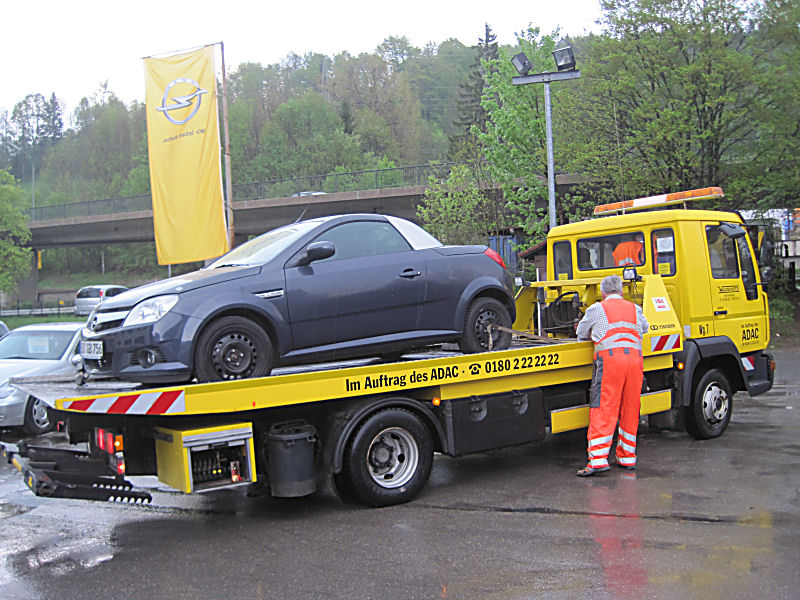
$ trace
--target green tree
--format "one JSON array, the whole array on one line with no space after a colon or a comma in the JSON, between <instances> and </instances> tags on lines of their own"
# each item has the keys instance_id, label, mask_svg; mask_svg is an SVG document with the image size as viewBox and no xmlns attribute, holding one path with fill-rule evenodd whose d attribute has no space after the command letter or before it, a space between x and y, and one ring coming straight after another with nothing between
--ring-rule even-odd
<instances>
[{"instance_id":1,"label":"green tree","mask_svg":"<svg viewBox=\"0 0 800 600\"><path fill-rule=\"evenodd\" d=\"M30 241L30 233L27 222L28 218L22 213L28 202L26 194L18 187L13 177L6 170L0 170L0 290L7 292L13 292L16 288L16 282L28 274L31 264L31 250L24 245Z\"/></svg>"},{"instance_id":2,"label":"green tree","mask_svg":"<svg viewBox=\"0 0 800 600\"><path fill-rule=\"evenodd\" d=\"M486 81L481 104L487 115L485 131L475 124L473 128L489 166L491 180L496 182L502 190L506 203L498 206L498 226L503 227L520 226L529 234L540 237L545 233L548 222L546 210L546 182L547 169L543 87L535 85L513 86L512 79L515 74L508 51L501 47L498 59L488 59L483 66ZM518 35L518 47L515 51L524 51L533 64L534 72L547 70L552 63L552 51L555 46L554 35L541 35L538 29L530 28ZM559 221L567 221L572 207L562 204Z\"/></svg>"},{"instance_id":3,"label":"green tree","mask_svg":"<svg viewBox=\"0 0 800 600\"><path fill-rule=\"evenodd\" d=\"M488 235L494 228L489 204L486 197L477 186L468 168L464 165L455 165L446 180L441 181L432 176L429 180L428 185L421 204L416 211L426 230L446 244L486 244Z\"/></svg>"},{"instance_id":4,"label":"green tree","mask_svg":"<svg viewBox=\"0 0 800 600\"><path fill-rule=\"evenodd\" d=\"M583 174L600 193L615 198L719 185L734 199L728 207L750 209L757 200L758 180L766 165L763 160L770 144L764 145L762 122L774 108L771 96L777 63L775 55L770 56L754 31L755 19L738 0L604 0L602 4L607 34L589 38L581 63L582 79L565 94L559 116L561 144L566 145L572 158L571 171Z\"/></svg>"},{"instance_id":5,"label":"green tree","mask_svg":"<svg viewBox=\"0 0 800 600\"><path fill-rule=\"evenodd\" d=\"M499 57L499 48L496 42L496 37L488 23L485 24L484 37L479 39L473 62L466 80L460 85L457 100L459 116L455 124L459 132L452 140L450 152L452 158L473 161L482 160L478 138L478 133L486 133L489 116L482 102L489 74L485 69L496 69Z\"/></svg>"}]
</instances>

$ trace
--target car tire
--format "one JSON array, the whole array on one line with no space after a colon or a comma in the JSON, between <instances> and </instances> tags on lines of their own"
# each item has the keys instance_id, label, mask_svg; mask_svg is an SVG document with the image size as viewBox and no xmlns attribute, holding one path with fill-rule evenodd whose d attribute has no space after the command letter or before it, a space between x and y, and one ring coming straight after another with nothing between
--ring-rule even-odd
<instances>
[{"instance_id":1,"label":"car tire","mask_svg":"<svg viewBox=\"0 0 800 600\"><path fill-rule=\"evenodd\" d=\"M29 397L26 406L23 426L22 428L25 433L31 435L41 435L54 429L54 422L50 414L49 408L47 404L37 398Z\"/></svg>"},{"instance_id":2,"label":"car tire","mask_svg":"<svg viewBox=\"0 0 800 600\"><path fill-rule=\"evenodd\" d=\"M458 342L459 347L463 353L473 353L489 351L489 335L486 329L487 325L495 325L510 329L512 324L509 312L501 302L489 297L479 297L472 301L467 310L462 335ZM494 330L492 334L492 350L500 350L507 349L511 343L511 333L504 331Z\"/></svg>"},{"instance_id":3,"label":"car tire","mask_svg":"<svg viewBox=\"0 0 800 600\"><path fill-rule=\"evenodd\" d=\"M691 401L689 406L684 407L685 426L687 433L696 439L710 439L718 437L724 432L730 422L733 406L733 394L731 386L723 372L718 369L710 369L701 376L693 387Z\"/></svg>"},{"instance_id":4,"label":"car tire","mask_svg":"<svg viewBox=\"0 0 800 600\"><path fill-rule=\"evenodd\" d=\"M350 439L345 453L343 471L336 476L336 487L344 500L356 500L371 506L378 507L400 504L412 500L426 484L431 472L433 460L433 444L429 430L416 415L406 409L388 408L369 416Z\"/></svg>"},{"instance_id":5,"label":"car tire","mask_svg":"<svg viewBox=\"0 0 800 600\"><path fill-rule=\"evenodd\" d=\"M214 321L203 330L196 345L194 357L194 367L195 375L200 382L222 381L266 376L270 374L273 364L274 350L269 336L258 324L247 318L239 316L227 316Z\"/></svg>"}]
</instances>

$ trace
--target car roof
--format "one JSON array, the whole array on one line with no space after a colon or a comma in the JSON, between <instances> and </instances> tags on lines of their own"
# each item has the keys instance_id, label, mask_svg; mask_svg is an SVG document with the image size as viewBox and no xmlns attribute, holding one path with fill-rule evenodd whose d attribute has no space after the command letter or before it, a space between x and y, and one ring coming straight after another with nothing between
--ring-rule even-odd
<instances>
[{"instance_id":1,"label":"car roof","mask_svg":"<svg viewBox=\"0 0 800 600\"><path fill-rule=\"evenodd\" d=\"M80 329L86 325L85 320L80 322L65 322L43 323L31 324L18 327L11 331L69 331L73 332Z\"/></svg>"}]
</instances>

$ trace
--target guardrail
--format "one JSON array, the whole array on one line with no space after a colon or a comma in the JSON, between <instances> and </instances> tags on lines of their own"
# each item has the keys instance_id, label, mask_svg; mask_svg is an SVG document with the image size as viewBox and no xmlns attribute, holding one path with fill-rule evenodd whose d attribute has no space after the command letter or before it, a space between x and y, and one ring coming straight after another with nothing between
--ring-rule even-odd
<instances>
[{"instance_id":1,"label":"guardrail","mask_svg":"<svg viewBox=\"0 0 800 600\"><path fill-rule=\"evenodd\" d=\"M312 195L316 193L334 193L363 190L418 186L425 185L430 176L446 177L454 163L438 163L432 164L329 174L233 185L233 203L245 200L288 197L296 195ZM29 210L32 222L142 211L148 211L152 209L151 195L140 195L70 203L48 206L38 206Z\"/></svg>"},{"instance_id":2,"label":"guardrail","mask_svg":"<svg viewBox=\"0 0 800 600\"><path fill-rule=\"evenodd\" d=\"M56 307L45 307L23 308L19 307L10 309L6 309L0 310L0 319L4 317L25 316L45 316L49 315L74 314L74 306L58 306Z\"/></svg>"}]
</instances>

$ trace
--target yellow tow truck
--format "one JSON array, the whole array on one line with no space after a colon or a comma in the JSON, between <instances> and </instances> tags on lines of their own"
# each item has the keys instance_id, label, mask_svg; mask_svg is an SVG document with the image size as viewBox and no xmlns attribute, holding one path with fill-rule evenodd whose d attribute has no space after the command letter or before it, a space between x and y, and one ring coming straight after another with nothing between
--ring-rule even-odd
<instances>
[{"instance_id":1,"label":"yellow tow truck","mask_svg":"<svg viewBox=\"0 0 800 600\"><path fill-rule=\"evenodd\" d=\"M601 205L594 212L604 217L557 227L548 234L547 282L523 283L516 300L515 342L510 349L465 355L440 349L389 363L370 360L285 370L264 378L141 389L122 382L90 382L79 385L30 379L11 382L50 405L69 442L86 444L85 451L5 444L2 453L22 472L27 485L36 495L149 503L150 493L134 488L125 475L156 475L165 484L187 493L263 484L277 497L301 497L315 492L319 482L331 477L340 496L378 507L412 500L428 481L435 452L456 456L530 442L588 425L588 392L592 373L593 345L574 339L574 328L587 306L600 299L599 282L609 274L624 274L624 296L641 305L651 329L643 338L644 374L641 411L656 428L685 429L698 440L722 435L731 417L733 393L742 390L756 396L772 387L775 362L765 350L769 336L767 297L740 217L732 213L686 209L688 201L722 196L718 187Z\"/></svg>"}]
</instances>

